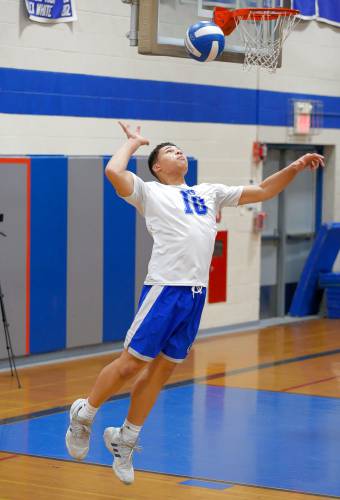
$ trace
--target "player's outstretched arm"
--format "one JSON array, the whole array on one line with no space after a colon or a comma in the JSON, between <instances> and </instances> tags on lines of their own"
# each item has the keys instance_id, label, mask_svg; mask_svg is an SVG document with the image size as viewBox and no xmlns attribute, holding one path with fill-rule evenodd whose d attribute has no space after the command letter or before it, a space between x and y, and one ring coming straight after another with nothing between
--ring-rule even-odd
<instances>
[{"instance_id":1,"label":"player's outstretched arm","mask_svg":"<svg viewBox=\"0 0 340 500\"><path fill-rule=\"evenodd\" d=\"M314 153L309 153L301 157L285 168L267 178L258 185L256 186L245 186L239 201L239 205L264 201L273 198L286 188L293 180L298 173L308 168L311 170L315 170L320 166L324 167L324 156Z\"/></svg>"},{"instance_id":2,"label":"player's outstretched arm","mask_svg":"<svg viewBox=\"0 0 340 500\"><path fill-rule=\"evenodd\" d=\"M132 156L140 146L149 144L149 141L140 134L141 127L137 126L135 132L132 132L129 125L122 122L118 122L127 137L127 141L123 145L112 157L105 168L105 173L119 195L124 196L130 196L133 192L133 176L126 170L129 161Z\"/></svg>"}]
</instances>

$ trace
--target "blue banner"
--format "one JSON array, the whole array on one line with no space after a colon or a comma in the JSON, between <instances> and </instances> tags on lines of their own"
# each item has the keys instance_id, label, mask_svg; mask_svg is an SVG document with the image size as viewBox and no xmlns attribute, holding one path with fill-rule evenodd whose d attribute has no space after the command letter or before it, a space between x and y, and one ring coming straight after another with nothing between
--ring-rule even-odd
<instances>
[{"instance_id":1,"label":"blue banner","mask_svg":"<svg viewBox=\"0 0 340 500\"><path fill-rule=\"evenodd\" d=\"M26 6L30 20L46 23L71 22L77 20L77 16L75 8L75 0L25 0Z\"/></svg>"},{"instance_id":2,"label":"blue banner","mask_svg":"<svg viewBox=\"0 0 340 500\"><path fill-rule=\"evenodd\" d=\"M340 0L292 0L292 8L297 8L300 12L300 17L304 19L313 19L324 22L340 27Z\"/></svg>"}]
</instances>

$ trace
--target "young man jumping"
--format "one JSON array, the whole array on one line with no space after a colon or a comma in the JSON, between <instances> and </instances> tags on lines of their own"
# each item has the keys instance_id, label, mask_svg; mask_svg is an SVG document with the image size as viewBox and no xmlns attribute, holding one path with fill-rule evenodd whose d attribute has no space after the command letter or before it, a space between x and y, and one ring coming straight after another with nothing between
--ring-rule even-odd
<instances>
[{"instance_id":1,"label":"young man jumping","mask_svg":"<svg viewBox=\"0 0 340 500\"><path fill-rule=\"evenodd\" d=\"M279 194L302 171L308 168L314 170L325 163L322 155L308 153L257 185L228 187L222 184L211 184L205 183L190 187L184 182L188 167L187 158L175 144L169 142L158 145L151 153L148 161L150 170L157 180L152 182L145 182L127 169L128 162L140 146L148 145L149 141L141 135L139 126L135 132L131 131L129 125L119 122L128 139L108 163L105 172L119 196L132 205L145 217L147 228L154 241L152 253L136 316L125 338L124 349L119 357L105 367L99 374L87 399L77 399L72 405L70 411L70 424L66 434L66 444L70 455L81 461L88 454L91 426L95 415L101 405L109 398L116 394L126 380L138 375L131 389L131 402L126 419L121 428L107 427L104 432L105 445L114 457L113 470L120 480L129 485L134 481L132 457L140 431L162 388L177 365L185 359L196 337L205 300L209 270L217 230L216 215L221 208L265 201Z\"/></svg>"}]
</instances>

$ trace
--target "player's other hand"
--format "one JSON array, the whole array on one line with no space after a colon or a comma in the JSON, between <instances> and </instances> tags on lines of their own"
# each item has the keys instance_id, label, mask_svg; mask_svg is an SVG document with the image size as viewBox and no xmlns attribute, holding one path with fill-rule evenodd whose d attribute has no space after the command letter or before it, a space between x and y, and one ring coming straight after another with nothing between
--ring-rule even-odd
<instances>
[{"instance_id":1,"label":"player's other hand","mask_svg":"<svg viewBox=\"0 0 340 500\"><path fill-rule=\"evenodd\" d=\"M293 163L295 169L299 172L308 168L311 170L316 170L319 166L324 167L325 165L324 160L324 156L321 155L316 153L309 153L304 155L298 159Z\"/></svg>"},{"instance_id":2,"label":"player's other hand","mask_svg":"<svg viewBox=\"0 0 340 500\"><path fill-rule=\"evenodd\" d=\"M127 137L129 139L133 140L137 142L139 146L145 145L149 145L149 140L145 138L141 135L141 127L137 126L135 131L130 130L130 125L126 123L119 121L118 122L119 124L123 130Z\"/></svg>"}]
</instances>

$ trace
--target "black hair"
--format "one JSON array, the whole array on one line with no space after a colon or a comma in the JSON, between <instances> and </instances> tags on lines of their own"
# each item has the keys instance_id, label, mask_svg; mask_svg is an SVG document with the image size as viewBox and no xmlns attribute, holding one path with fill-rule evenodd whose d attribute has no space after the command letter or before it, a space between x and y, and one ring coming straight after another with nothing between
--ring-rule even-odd
<instances>
[{"instance_id":1,"label":"black hair","mask_svg":"<svg viewBox=\"0 0 340 500\"><path fill-rule=\"evenodd\" d=\"M158 158L159 151L164 147L169 146L177 146L173 143L169 142L165 142L160 144L159 144L153 149L148 158L148 163L149 169L152 175L156 177L158 180L158 178L154 171L153 170L153 165L157 162Z\"/></svg>"}]
</instances>

